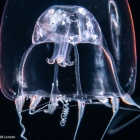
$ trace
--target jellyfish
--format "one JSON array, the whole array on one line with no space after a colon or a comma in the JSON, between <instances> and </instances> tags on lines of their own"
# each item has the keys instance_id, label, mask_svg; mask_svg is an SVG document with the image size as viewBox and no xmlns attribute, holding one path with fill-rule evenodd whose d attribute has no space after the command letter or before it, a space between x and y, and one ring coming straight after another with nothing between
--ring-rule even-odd
<instances>
[{"instance_id":1,"label":"jellyfish","mask_svg":"<svg viewBox=\"0 0 140 140\"><path fill-rule=\"evenodd\" d=\"M55 5L50 7L40 15L36 22L32 36L32 44L29 48L25 50L16 73L16 79L18 82L18 94L9 88L9 90L13 93L12 98L15 98L15 103L19 118L19 121L22 128L21 136L24 140L25 127L22 123L22 109L27 99L30 98L29 114L32 115L42 111L45 113L52 114L58 108L60 103L63 105L60 123L61 126L65 126L69 112L69 103L73 101L77 101L78 111L78 121L73 140L75 140L84 112L86 104L93 104L97 101L102 104L113 109L112 110L113 114L101 138L102 140L119 109L119 98L123 102L136 107L140 108L140 106L129 96L134 92L136 77L136 55L135 44L129 48L125 47L126 49L122 48L124 44L120 41L122 28L121 27L117 5L114 0L109 0L108 2L110 31L111 31L111 38L112 48L109 48L100 26L93 13L81 6L67 5ZM61 88L62 84L61 78L59 74L61 70L65 70L70 68L73 72L74 82L74 89L70 86L69 90ZM126 61L125 55L130 55L130 61L126 63L125 68L130 72L126 72L125 76L123 77L124 72L123 68L124 64L123 59ZM48 54L49 57L44 56L44 52L39 50L41 50L41 44L48 44L45 46L48 52L53 52ZM50 99L46 104L38 108L39 103L45 98ZM4 86L2 86L2 92L11 99L11 95L4 93ZM134 34L132 39L134 42ZM2 80L4 84L4 78Z\"/></svg>"}]
</instances>

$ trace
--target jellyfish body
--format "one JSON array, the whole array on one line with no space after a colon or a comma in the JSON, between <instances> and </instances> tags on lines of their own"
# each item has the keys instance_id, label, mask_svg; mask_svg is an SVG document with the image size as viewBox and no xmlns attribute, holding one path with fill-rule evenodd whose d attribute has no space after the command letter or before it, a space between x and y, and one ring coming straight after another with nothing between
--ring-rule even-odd
<instances>
[{"instance_id":1,"label":"jellyfish body","mask_svg":"<svg viewBox=\"0 0 140 140\"><path fill-rule=\"evenodd\" d=\"M73 101L77 101L79 111L78 116L78 122L74 138L75 139L84 111L86 103L90 100L96 99L107 106L111 106L108 100L111 99L113 114L110 123L119 109L119 103L118 98L120 98L125 102L131 105L139 106L132 100L130 96L123 91L119 82L117 75L116 67L113 58L104 42L102 34L100 27L98 23L92 14L86 9L82 7L78 6L52 6L41 15L37 21L34 30L32 38L33 45L26 51L22 59L20 67L21 84L19 88L19 94L16 100L17 111L20 112L22 111L22 107L27 96L31 97L31 103L29 109L30 114L34 114L36 112L35 109L43 97L49 97L50 101L48 105L48 109L45 109L44 112L52 114L55 110L59 104L59 102L62 102L65 108L62 114L61 126L64 126L65 124L69 109L68 106L68 102ZM24 91L24 85L27 81L25 77L24 71L26 66L26 62L30 53L36 44L52 42L54 43L54 51L52 56L49 60L47 57L47 64L55 64L54 77L51 93L47 95L31 94L31 95ZM93 68L95 70L94 79L92 80L93 84L92 90L90 92L86 93L82 90L80 77L79 64L79 57L77 45L82 43L89 44L93 47L94 53ZM76 94L64 94L59 90L58 65L61 67L72 66L75 62L76 89ZM70 58L71 46L74 48L75 60L74 62L71 62ZM109 76L105 78L106 74Z\"/></svg>"},{"instance_id":2,"label":"jellyfish body","mask_svg":"<svg viewBox=\"0 0 140 140\"><path fill-rule=\"evenodd\" d=\"M46 113L53 114L53 113L59 105L60 101L63 105L63 109L62 111L60 125L65 126L66 121L69 110L69 102L74 101L78 102L78 120L77 127L75 132L74 139L76 139L76 135L78 131L79 126L84 113L85 105L89 103L89 102L94 104L94 100L98 100L100 103L112 108L113 115L102 137L103 138L110 124L117 112L119 108L119 97L124 102L130 105L133 105L140 108L140 106L135 103L130 96L133 91L135 86L136 72L136 56L134 55L133 62L131 66L131 73L129 79L128 85L126 89L124 87L120 82L120 77L122 64L120 64L121 59L122 60L120 44L119 45L120 30L120 26L117 7L115 2L113 0L109 0L108 4L109 6L109 13L111 33L111 38L113 43L114 55L110 52L105 39L103 36L101 29L98 23L93 14L90 13L86 8L79 6L56 5L49 8L40 16L36 22L32 37L32 45L25 51L20 63L18 80L19 82L18 94L15 101L18 114L19 115L20 123L23 129L21 136L25 139L24 135L25 129L22 123L22 119L21 114L24 103L26 98L30 98L31 102L29 108L29 112L31 115L43 110L45 114ZM60 68L66 69L67 68L75 67L74 75L75 79L75 88L71 93L61 89L61 83L59 73ZM34 71L29 69L31 65L32 67L32 62L38 66L40 61L34 63L39 59L45 62L46 68L50 69L50 66L54 65L52 80L42 77L36 78ZM49 46L49 48L54 47L54 50L52 56L41 59L39 57L43 54L34 55L34 51L42 43L48 44L53 42L54 46ZM49 98L49 103L38 109L36 108L43 98ZM85 51L90 50L82 55L86 55L81 60L80 51L81 47ZM40 83L35 81L41 81L41 78L45 78L42 81L46 87L45 89ZM71 61L71 53L74 48L74 61ZM83 64L79 63L84 60ZM109 99L112 103L110 105ZM32 74L32 80L30 78ZM83 80L86 79L86 82ZM47 71L46 74L48 76Z\"/></svg>"},{"instance_id":3,"label":"jellyfish body","mask_svg":"<svg viewBox=\"0 0 140 140\"><path fill-rule=\"evenodd\" d=\"M52 7L45 11L39 18L36 23L33 34L32 39L33 44L38 44L48 42L55 42L55 50L53 55L51 59L48 59L48 63L53 64L54 64L56 60L59 65L64 67L69 66L70 66L74 63L70 62L68 55L69 57L68 45L70 44L75 45L79 43L88 43L97 44L97 45L101 43L102 36L101 33L100 28L95 19L90 12L85 9L85 8L77 6L52 6Z\"/></svg>"}]
</instances>

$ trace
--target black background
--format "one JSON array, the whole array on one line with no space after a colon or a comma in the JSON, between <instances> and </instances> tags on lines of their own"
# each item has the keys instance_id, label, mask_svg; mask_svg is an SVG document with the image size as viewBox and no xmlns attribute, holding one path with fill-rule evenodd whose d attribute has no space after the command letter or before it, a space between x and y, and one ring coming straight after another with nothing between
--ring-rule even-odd
<instances>
[{"instance_id":1,"label":"black background","mask_svg":"<svg viewBox=\"0 0 140 140\"><path fill-rule=\"evenodd\" d=\"M23 116L23 122L25 125L27 130L25 136L30 140L60 140L58 139L65 140L72 140L75 131L77 119L77 108L71 108L70 115L69 115L67 123L65 127L63 128L59 125L60 117L60 110L58 110L52 115L47 115L43 113L37 114L35 116L31 116L26 113ZM99 106L93 105L95 106L87 106L79 131L78 130L77 140L98 140L100 139L107 124L111 116L111 110L103 106ZM21 138L20 139L21 128L18 121L18 117L16 112L15 105L13 102L5 98L1 92L0 97L0 137L1 135L10 136L16 136L16 140L20 140ZM137 99L138 99L140 105L140 101L139 99L140 95L140 91L139 87L140 79L139 75L140 51L139 47L140 45L140 21L139 17L140 11L140 2L132 0L128 0L132 11L132 15L133 17L136 35L137 47L138 66L137 81L136 86L135 93L131 96ZM104 140L129 140L133 139L134 140L139 140L140 138L140 118L122 130L117 133L113 135L110 135L106 134ZM3 11L4 5L6 0L1 0L0 3L0 18L1 16ZM129 120L133 118L135 116L140 114L137 113L132 113L129 115L129 119L127 116L124 120L128 121Z\"/></svg>"}]
</instances>

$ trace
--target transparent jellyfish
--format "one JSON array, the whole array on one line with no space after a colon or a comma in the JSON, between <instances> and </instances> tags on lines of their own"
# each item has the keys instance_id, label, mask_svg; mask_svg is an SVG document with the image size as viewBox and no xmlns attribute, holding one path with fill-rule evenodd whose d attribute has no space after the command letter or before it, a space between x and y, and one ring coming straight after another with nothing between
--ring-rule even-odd
<instances>
[{"instance_id":1,"label":"transparent jellyfish","mask_svg":"<svg viewBox=\"0 0 140 140\"><path fill-rule=\"evenodd\" d=\"M113 0L108 0L106 3L106 12L108 16L108 24L110 37L107 37L106 33L103 35L102 29L95 17L94 13L81 6L67 5L55 5L50 7L41 14L36 22L32 36L32 45L28 48L21 44L19 39L18 41L21 46L15 47L16 51L13 52L14 60L10 59L10 55L7 60L6 57L10 52L6 51L8 46L2 48L1 59L1 63L2 67L1 72L1 89L4 95L8 98L15 101L16 107L19 117L22 130L21 137L25 139L24 135L25 131L25 127L22 123L22 119L21 112L22 114L24 104L28 98L30 99L29 114L32 115L43 111L44 113L53 114L55 110L59 107L60 103L63 105L60 123L61 126L65 126L69 112L69 106L70 102L75 101L77 102L78 110L78 121L74 136L75 139L83 116L86 104L96 104L96 100L100 104L102 104L108 107L112 108L113 115L101 139L103 139L109 126L119 109L119 99L128 104L140 108L140 106L134 102L130 95L133 93L135 87L136 77L136 58L135 39L133 26L130 12L128 2L124 0L122 3L127 10L126 14L124 13L124 20L129 21L127 25L130 29L129 31L122 27L124 23L120 20L120 16L119 12L123 14L123 8L118 8L120 3ZM4 40L6 28L4 23L3 25L2 37L2 46L8 42ZM39 103L46 98L50 101L40 107L39 108ZM7 73L8 63L13 64L13 66L10 73ZM101 3L95 2L94 4L98 7ZM129 32L130 35L126 37ZM13 44L14 45L14 40L12 40ZM23 39L21 34L21 40Z\"/></svg>"}]
</instances>

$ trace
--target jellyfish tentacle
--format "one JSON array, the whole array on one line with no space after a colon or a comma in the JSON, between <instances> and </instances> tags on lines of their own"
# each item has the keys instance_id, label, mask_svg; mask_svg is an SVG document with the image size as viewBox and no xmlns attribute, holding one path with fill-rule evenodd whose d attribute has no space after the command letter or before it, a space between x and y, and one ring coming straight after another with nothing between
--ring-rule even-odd
<instances>
[{"instance_id":1,"label":"jellyfish tentacle","mask_svg":"<svg viewBox=\"0 0 140 140\"><path fill-rule=\"evenodd\" d=\"M41 102L42 98L42 96L38 95L34 95L31 99L31 103L29 109L29 114L31 115L36 113L37 111L38 113L38 109L36 112L35 109L40 102Z\"/></svg>"},{"instance_id":2,"label":"jellyfish tentacle","mask_svg":"<svg viewBox=\"0 0 140 140\"><path fill-rule=\"evenodd\" d=\"M74 65L74 61L71 61L70 58L70 54L72 50L73 46L70 44L69 44L66 56L66 60L65 60L68 65L69 66L70 66Z\"/></svg>"},{"instance_id":3,"label":"jellyfish tentacle","mask_svg":"<svg viewBox=\"0 0 140 140\"><path fill-rule=\"evenodd\" d=\"M60 92L58 88L58 83L59 85L58 80L58 73L59 69L58 71L59 67L59 64L58 66L57 62L55 62L54 70L54 74L52 88L51 95L57 94L61 93Z\"/></svg>"},{"instance_id":4,"label":"jellyfish tentacle","mask_svg":"<svg viewBox=\"0 0 140 140\"><path fill-rule=\"evenodd\" d=\"M122 116L122 114L118 116L117 115L113 124L112 123L107 133L112 135L112 134L116 133L126 127L139 118L140 118L140 115L138 115L126 123L121 125L121 126L116 127L118 123L122 121L130 112L125 112L125 115L124 112ZM137 104L132 100L133 99L128 96L130 95L125 95L122 100L126 103L128 104L136 106L135 104ZM119 107L119 109L124 110L133 111L140 112L140 110L136 109L130 108ZM131 100L131 104L130 103Z\"/></svg>"},{"instance_id":5,"label":"jellyfish tentacle","mask_svg":"<svg viewBox=\"0 0 140 140\"><path fill-rule=\"evenodd\" d=\"M23 124L22 123L22 118L21 111L22 113L22 108L25 102L25 96L24 95L20 95L20 97L19 95L15 101L16 107L16 109L18 114L19 120L20 125L22 129L21 135L20 136L25 140L27 140L25 136L24 138L25 130L25 128Z\"/></svg>"},{"instance_id":6,"label":"jellyfish tentacle","mask_svg":"<svg viewBox=\"0 0 140 140\"><path fill-rule=\"evenodd\" d=\"M112 107L113 115L110 120L102 136L101 140L103 140L104 137L112 121L117 113L119 109L119 101L117 97L110 96L112 97L110 97L111 99Z\"/></svg>"},{"instance_id":7,"label":"jellyfish tentacle","mask_svg":"<svg viewBox=\"0 0 140 140\"><path fill-rule=\"evenodd\" d=\"M62 102L63 106L63 110L62 111L60 124L62 127L66 125L65 124L67 119L67 117L69 113L69 100L59 100Z\"/></svg>"},{"instance_id":8,"label":"jellyfish tentacle","mask_svg":"<svg viewBox=\"0 0 140 140\"><path fill-rule=\"evenodd\" d=\"M109 130L108 129L108 134L112 134L111 135L115 133L116 133L129 125L133 122L140 118L140 115L137 115L136 117L124 124L114 129L113 128Z\"/></svg>"},{"instance_id":9,"label":"jellyfish tentacle","mask_svg":"<svg viewBox=\"0 0 140 140\"><path fill-rule=\"evenodd\" d=\"M54 43L54 51L52 56L49 60L48 57L46 61L50 64L54 64L55 62L55 61L59 55L61 50L62 46L56 43Z\"/></svg>"},{"instance_id":10,"label":"jellyfish tentacle","mask_svg":"<svg viewBox=\"0 0 140 140\"><path fill-rule=\"evenodd\" d=\"M54 72L54 76L52 86L51 94L49 103L48 107L49 108L43 111L46 113L53 114L53 113L56 109L57 105L58 107L58 101L61 99L56 99L58 98L54 95L60 93L59 89L58 88L58 65L56 61L55 63Z\"/></svg>"},{"instance_id":11,"label":"jellyfish tentacle","mask_svg":"<svg viewBox=\"0 0 140 140\"><path fill-rule=\"evenodd\" d=\"M49 104L49 102L47 102L42 104L37 105L36 109L37 108L39 108L37 111L37 113L41 112L46 111L46 109L44 110L42 109L48 106ZM106 103L108 104L105 104L101 102L93 102L89 103L91 102L86 102L87 105L104 105L109 108L112 108L110 104ZM123 107L119 107L120 110L132 111L136 112L140 112L140 110L139 109L127 108ZM76 107L78 106L76 105L69 105L69 108ZM22 113L29 111L29 109L25 109L21 111L23 112ZM63 107L60 106L55 109L60 109Z\"/></svg>"},{"instance_id":12,"label":"jellyfish tentacle","mask_svg":"<svg viewBox=\"0 0 140 140\"><path fill-rule=\"evenodd\" d=\"M126 94L122 96L121 97L122 101L130 105L136 106L136 107L140 108L140 105L139 105L136 103L135 102L131 97L130 95Z\"/></svg>"},{"instance_id":13,"label":"jellyfish tentacle","mask_svg":"<svg viewBox=\"0 0 140 140\"><path fill-rule=\"evenodd\" d=\"M36 110L32 110L30 111L30 109L27 109L27 112L29 110L29 113L30 115L33 115L37 113L44 111L44 113L46 113L46 109L44 109L45 107L49 106L49 102L46 103L46 102L44 106L42 106L42 107ZM25 112L26 110L23 110L22 112ZM37 106L38 107L38 106ZM44 110L43 110L44 109Z\"/></svg>"},{"instance_id":14,"label":"jellyfish tentacle","mask_svg":"<svg viewBox=\"0 0 140 140\"><path fill-rule=\"evenodd\" d=\"M70 58L70 54L71 50L69 47L69 43L67 42L61 42L60 44L62 47L60 51L60 53L56 60L59 65L63 67L69 66L73 65L73 62L71 62L69 56Z\"/></svg>"},{"instance_id":15,"label":"jellyfish tentacle","mask_svg":"<svg viewBox=\"0 0 140 140\"><path fill-rule=\"evenodd\" d=\"M22 122L22 117L21 112L18 112L19 122L22 129L22 131L20 135L24 140L27 140L25 136L24 137L25 132L25 128Z\"/></svg>"},{"instance_id":16,"label":"jellyfish tentacle","mask_svg":"<svg viewBox=\"0 0 140 140\"><path fill-rule=\"evenodd\" d=\"M21 112L24 104L25 102L25 97L27 96L23 95L20 95L20 97L19 95L15 101L17 112Z\"/></svg>"},{"instance_id":17,"label":"jellyfish tentacle","mask_svg":"<svg viewBox=\"0 0 140 140\"><path fill-rule=\"evenodd\" d=\"M78 121L76 129L74 136L74 139L73 140L77 139L76 138L77 133L82 119L84 113L85 107L86 103L85 105L86 102L83 100L77 100L78 104Z\"/></svg>"},{"instance_id":18,"label":"jellyfish tentacle","mask_svg":"<svg viewBox=\"0 0 140 140\"><path fill-rule=\"evenodd\" d=\"M54 64L55 62L55 60L58 64L59 65L63 67L70 66L71 66L75 63L70 61L70 57L71 47L69 47L69 43L68 42L60 41L59 43L55 43L54 47L54 51L52 56L49 60L48 57L46 61L50 64Z\"/></svg>"},{"instance_id":19,"label":"jellyfish tentacle","mask_svg":"<svg viewBox=\"0 0 140 140\"><path fill-rule=\"evenodd\" d=\"M75 69L76 77L77 91L77 95L83 97L83 94L81 86L80 77L79 63L79 55L77 47L77 45L74 46L75 62Z\"/></svg>"},{"instance_id":20,"label":"jellyfish tentacle","mask_svg":"<svg viewBox=\"0 0 140 140\"><path fill-rule=\"evenodd\" d=\"M64 64L64 68L66 64L65 60L67 52L68 46L69 43L67 42L60 42L61 48L60 53L57 59L57 63L60 64L62 64L62 67Z\"/></svg>"},{"instance_id":21,"label":"jellyfish tentacle","mask_svg":"<svg viewBox=\"0 0 140 140\"><path fill-rule=\"evenodd\" d=\"M77 47L77 45L74 46L75 61L75 69L76 77L77 91L77 96L83 98L83 94L81 86L80 77L79 62L79 55ZM78 129L80 125L80 123L84 113L85 105L86 101L84 100L77 100L78 104L78 121L74 137L74 140L76 139L76 134L77 136Z\"/></svg>"}]
</instances>

